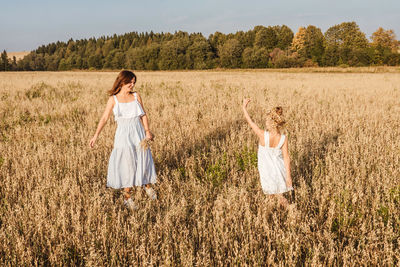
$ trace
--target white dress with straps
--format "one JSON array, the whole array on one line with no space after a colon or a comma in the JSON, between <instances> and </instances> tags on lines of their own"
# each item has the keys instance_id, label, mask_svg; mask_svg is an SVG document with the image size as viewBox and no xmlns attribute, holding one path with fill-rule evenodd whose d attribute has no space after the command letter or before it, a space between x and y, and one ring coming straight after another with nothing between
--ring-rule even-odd
<instances>
[{"instance_id":1,"label":"white dress with straps","mask_svg":"<svg viewBox=\"0 0 400 267\"><path fill-rule=\"evenodd\" d=\"M124 103L120 103L114 94L115 105L113 111L117 125L114 142L114 146L109 160L107 180L107 186L116 189L143 185L156 182L156 174L153 160L150 148L145 149L139 144L145 137L145 132L140 117L145 114L137 98L137 94L134 93L135 101Z\"/></svg>"},{"instance_id":2,"label":"white dress with straps","mask_svg":"<svg viewBox=\"0 0 400 267\"><path fill-rule=\"evenodd\" d=\"M265 146L259 145L258 154L258 168L260 175L261 184L264 194L277 194L287 192L294 189L291 187L286 187L286 171L283 158L282 151L281 149L284 143L285 139L285 135L282 134L279 142L277 146L273 148L270 147L269 142L269 132L264 131Z\"/></svg>"}]
</instances>

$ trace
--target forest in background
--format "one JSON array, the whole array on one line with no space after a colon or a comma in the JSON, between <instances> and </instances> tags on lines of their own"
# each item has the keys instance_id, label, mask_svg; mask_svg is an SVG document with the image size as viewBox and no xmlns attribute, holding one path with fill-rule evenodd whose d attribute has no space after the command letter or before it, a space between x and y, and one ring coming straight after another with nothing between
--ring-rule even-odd
<instances>
[{"instance_id":1,"label":"forest in background","mask_svg":"<svg viewBox=\"0 0 400 267\"><path fill-rule=\"evenodd\" d=\"M71 39L67 42L60 41L40 46L19 61L15 57L9 59L5 50L1 53L0 64L0 71L49 71L118 69L151 70L161 70L231 68L282 68L328 66L373 66L386 65L393 66L400 65L400 44L393 31L380 28L372 34L370 42L355 22L345 22L331 27L324 34L317 26L300 27L296 35L287 25L277 26L257 26L247 32L241 31L227 34L216 32L207 38L200 33L189 33L180 31L173 33L144 33L132 32L121 35L105 36L95 38L76 40Z\"/></svg>"}]
</instances>

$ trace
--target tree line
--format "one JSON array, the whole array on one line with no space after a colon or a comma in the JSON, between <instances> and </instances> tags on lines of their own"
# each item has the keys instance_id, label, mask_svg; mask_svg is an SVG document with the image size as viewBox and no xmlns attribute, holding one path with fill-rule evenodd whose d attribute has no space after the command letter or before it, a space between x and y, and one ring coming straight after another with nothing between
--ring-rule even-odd
<instances>
[{"instance_id":1,"label":"tree line","mask_svg":"<svg viewBox=\"0 0 400 267\"><path fill-rule=\"evenodd\" d=\"M396 38L393 30L385 30L380 28L372 34L370 42L355 22L345 22L331 27L324 34L317 26L300 27L296 35L287 25L277 26L257 26L247 32L239 31L235 33L225 34L217 32L206 38L200 33L189 33L180 31L173 33L134 32L118 35L96 38L76 40L71 39L67 42L58 42L40 46L21 60L9 59L5 50L1 55L0 62L0 71L59 71L78 69L115 69L154 70L199 69L226 68L277 68L327 66L360 66L383 65L400 65L400 43Z\"/></svg>"}]
</instances>

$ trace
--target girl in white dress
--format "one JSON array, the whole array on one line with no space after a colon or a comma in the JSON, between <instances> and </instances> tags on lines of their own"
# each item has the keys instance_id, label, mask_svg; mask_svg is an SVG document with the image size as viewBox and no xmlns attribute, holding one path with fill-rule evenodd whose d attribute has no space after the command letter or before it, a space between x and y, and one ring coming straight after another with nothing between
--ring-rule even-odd
<instances>
[{"instance_id":1,"label":"girl in white dress","mask_svg":"<svg viewBox=\"0 0 400 267\"><path fill-rule=\"evenodd\" d=\"M286 199L280 194L293 190L290 169L290 159L288 151L288 141L285 135L281 134L281 130L285 123L283 116L281 107L275 107L267 113L266 126L267 132L261 129L251 120L246 108L251 99L243 99L243 111L246 119L249 124L258 137L259 141L258 156L258 168L260 175L261 185L264 193L270 195L277 194L280 198L280 202L285 206L288 204Z\"/></svg>"},{"instance_id":2,"label":"girl in white dress","mask_svg":"<svg viewBox=\"0 0 400 267\"><path fill-rule=\"evenodd\" d=\"M136 207L131 198L130 191L133 186L145 186L146 193L152 200L157 198L156 192L149 185L156 182L156 174L153 160L151 152L147 145L147 141L153 140L153 135L150 131L148 117L144 110L143 103L141 98L138 92L132 91L137 79L133 72L124 70L120 72L114 83L112 89L108 92L110 96L107 105L98 125L96 132L90 142L90 147L93 147L101 131L113 111L117 125L117 129L115 134L114 145L109 161L107 180L107 186L113 188L118 189L123 188L125 198L124 203L128 208L133 209Z\"/></svg>"}]
</instances>

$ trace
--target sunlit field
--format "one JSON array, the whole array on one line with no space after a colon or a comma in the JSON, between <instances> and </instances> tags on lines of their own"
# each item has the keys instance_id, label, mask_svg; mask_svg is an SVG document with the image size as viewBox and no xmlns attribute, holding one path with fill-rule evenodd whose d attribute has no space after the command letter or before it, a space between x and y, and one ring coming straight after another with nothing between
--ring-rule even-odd
<instances>
[{"instance_id":1,"label":"sunlit field","mask_svg":"<svg viewBox=\"0 0 400 267\"><path fill-rule=\"evenodd\" d=\"M105 127L94 149L89 149L88 142L93 135L108 98L106 92L111 86L118 72L0 73L0 265L67 265L110 266L125 265L139 266L158 265L190 266L241 265L258 266L267 265L399 265L400 257L400 75L398 71L374 73L320 73L245 71L193 71L189 72L137 72L138 79L136 89L141 93L155 139L151 146L158 176L156 201L150 201L141 187L133 190L133 198L140 208L134 212L124 208L122 192L106 188L107 165L112 148L116 123L112 117ZM241 109L243 97L250 97L249 113L260 126L264 124L266 108L282 105L288 122L287 129L295 193L286 196L296 208L291 210L280 208L274 199L262 194L257 168L257 140L245 120Z\"/></svg>"}]
</instances>

